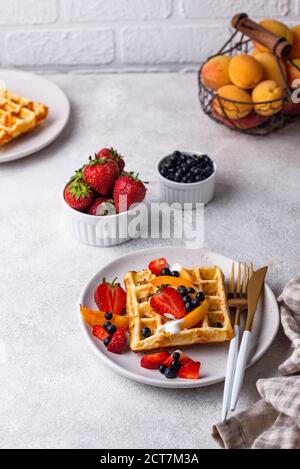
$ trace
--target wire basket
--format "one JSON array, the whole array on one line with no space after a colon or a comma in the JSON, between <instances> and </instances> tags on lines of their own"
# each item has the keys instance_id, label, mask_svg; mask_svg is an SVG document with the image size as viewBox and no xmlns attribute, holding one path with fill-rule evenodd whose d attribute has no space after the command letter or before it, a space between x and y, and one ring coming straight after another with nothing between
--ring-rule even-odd
<instances>
[{"instance_id":1,"label":"wire basket","mask_svg":"<svg viewBox=\"0 0 300 469\"><path fill-rule=\"evenodd\" d=\"M300 104L293 103L292 98L293 89L289 85L286 74L283 68L282 59L287 63L292 64L296 69L300 71L300 69L294 61L289 58L292 46L287 42L285 38L279 38L260 25L251 20L245 12L234 16L232 20L232 25L235 29L235 31L219 52L211 56L202 65L199 70L198 76L199 96L200 103L203 110L209 117L218 123L226 126L233 130L242 132L252 135L267 135L282 128L289 123L300 118ZM283 96L272 101L268 101L252 102L253 110L247 117L234 119L229 114L228 109L232 110L236 109L236 115L238 116L241 105L249 105L249 102L237 101L223 97L219 97L217 92L210 89L204 84L201 78L203 68L208 61L214 57L222 55L227 55L234 56L240 54L248 54L252 48L252 39L266 47L273 53L276 58L279 70L285 85L284 89ZM264 116L255 112L256 106L263 107L269 110L272 115Z\"/></svg>"}]
</instances>

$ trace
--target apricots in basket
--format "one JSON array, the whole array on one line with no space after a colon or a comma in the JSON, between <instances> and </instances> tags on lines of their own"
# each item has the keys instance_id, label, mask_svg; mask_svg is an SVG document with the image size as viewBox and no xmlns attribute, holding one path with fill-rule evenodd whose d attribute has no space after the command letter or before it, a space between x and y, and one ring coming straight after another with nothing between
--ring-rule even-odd
<instances>
[{"instance_id":1,"label":"apricots in basket","mask_svg":"<svg viewBox=\"0 0 300 469\"><path fill-rule=\"evenodd\" d=\"M217 97L213 101L213 108L217 113L226 117L233 120L237 119L241 119L247 116L252 110L253 106L250 94L244 90L239 88L234 85L227 85L220 88L217 92Z\"/></svg>"},{"instance_id":2,"label":"apricots in basket","mask_svg":"<svg viewBox=\"0 0 300 469\"><path fill-rule=\"evenodd\" d=\"M201 73L201 77L204 84L210 89L216 91L221 87L230 84L229 69L229 65L231 61L231 57L224 55L219 55L210 59L203 67Z\"/></svg>"},{"instance_id":3,"label":"apricots in basket","mask_svg":"<svg viewBox=\"0 0 300 469\"><path fill-rule=\"evenodd\" d=\"M229 68L229 75L232 83L238 87L245 89L253 89L257 84L261 82L263 75L263 69L260 63L252 56L245 54L240 54L233 57L230 63Z\"/></svg>"},{"instance_id":4,"label":"apricots in basket","mask_svg":"<svg viewBox=\"0 0 300 469\"><path fill-rule=\"evenodd\" d=\"M264 116L271 116L277 113L282 109L283 103L282 98L284 94L284 89L273 80L267 80L262 82L253 89L252 96L253 102L262 104L255 104L254 108L257 114Z\"/></svg>"},{"instance_id":5,"label":"apricots in basket","mask_svg":"<svg viewBox=\"0 0 300 469\"><path fill-rule=\"evenodd\" d=\"M286 39L288 43L292 45L293 43L293 33L290 28L283 23L279 21L272 19L265 19L259 22L260 25L280 38L282 37ZM268 48L259 43L254 41L254 47L258 49L262 52L270 52Z\"/></svg>"}]
</instances>

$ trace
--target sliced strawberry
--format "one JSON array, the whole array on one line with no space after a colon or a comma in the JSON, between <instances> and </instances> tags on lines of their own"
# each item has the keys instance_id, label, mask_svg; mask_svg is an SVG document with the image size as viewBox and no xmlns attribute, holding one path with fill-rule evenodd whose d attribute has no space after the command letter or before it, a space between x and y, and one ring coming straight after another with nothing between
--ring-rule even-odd
<instances>
[{"instance_id":1,"label":"sliced strawberry","mask_svg":"<svg viewBox=\"0 0 300 469\"><path fill-rule=\"evenodd\" d=\"M155 312L161 315L171 316L177 319L183 318L186 314L184 303L182 298L178 291L171 287L167 286L163 286L162 288L158 289L156 293L151 297L150 302L151 307L153 308Z\"/></svg>"},{"instance_id":2,"label":"sliced strawberry","mask_svg":"<svg viewBox=\"0 0 300 469\"><path fill-rule=\"evenodd\" d=\"M165 258L158 258L160 259L156 259L150 262L148 266L149 270L155 275L159 276L164 268L168 268L169 266Z\"/></svg>"},{"instance_id":3,"label":"sliced strawberry","mask_svg":"<svg viewBox=\"0 0 300 469\"><path fill-rule=\"evenodd\" d=\"M103 278L103 282L97 286L94 292L94 296L95 302L100 310L107 312L111 312L114 314L122 314L125 307L126 299L126 294L122 287L121 287L119 283L116 283L116 279L111 283L107 282Z\"/></svg>"},{"instance_id":4,"label":"sliced strawberry","mask_svg":"<svg viewBox=\"0 0 300 469\"><path fill-rule=\"evenodd\" d=\"M159 369L160 366L164 363L168 356L168 352L159 352L149 355L147 355L141 358L141 367L148 369L154 370Z\"/></svg>"},{"instance_id":5,"label":"sliced strawberry","mask_svg":"<svg viewBox=\"0 0 300 469\"><path fill-rule=\"evenodd\" d=\"M107 347L107 351L118 354L123 354L126 343L126 329L125 327L121 327L113 334L112 338Z\"/></svg>"},{"instance_id":6,"label":"sliced strawberry","mask_svg":"<svg viewBox=\"0 0 300 469\"><path fill-rule=\"evenodd\" d=\"M199 379L200 377L200 366L201 366L200 362L196 362L192 361L184 365L179 369L178 373L178 377L186 379Z\"/></svg>"},{"instance_id":7,"label":"sliced strawberry","mask_svg":"<svg viewBox=\"0 0 300 469\"><path fill-rule=\"evenodd\" d=\"M105 328L100 325L95 325L92 330L92 334L96 337L103 342L108 336L109 338L109 334L105 329Z\"/></svg>"},{"instance_id":8,"label":"sliced strawberry","mask_svg":"<svg viewBox=\"0 0 300 469\"><path fill-rule=\"evenodd\" d=\"M182 352L183 351L177 350L178 353L180 353L180 358L179 360L182 366L183 366L188 363L192 362L193 360ZM174 360L173 356L173 352L164 362L163 364L167 367L170 367L173 360Z\"/></svg>"}]
</instances>

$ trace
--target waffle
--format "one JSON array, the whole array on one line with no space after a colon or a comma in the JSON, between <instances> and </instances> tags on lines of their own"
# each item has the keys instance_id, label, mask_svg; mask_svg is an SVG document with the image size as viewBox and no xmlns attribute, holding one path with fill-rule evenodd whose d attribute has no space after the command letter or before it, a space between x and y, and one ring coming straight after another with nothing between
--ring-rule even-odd
<instances>
[{"instance_id":1,"label":"waffle","mask_svg":"<svg viewBox=\"0 0 300 469\"><path fill-rule=\"evenodd\" d=\"M48 114L48 107L40 103L32 101L17 95L5 89L0 89L0 146L32 130L44 121Z\"/></svg>"},{"instance_id":2,"label":"waffle","mask_svg":"<svg viewBox=\"0 0 300 469\"><path fill-rule=\"evenodd\" d=\"M168 347L188 345L199 343L208 343L223 342L231 339L234 335L230 320L229 310L228 306L223 273L218 267L202 267L185 270L191 278L196 290L203 290L209 303L209 309L208 313L200 323L190 329L181 330L179 333L171 334L165 331L158 332L158 328L165 323L168 319L158 314L151 308L149 299L155 291L157 287L153 286L151 282L155 277L148 269L137 272L128 272L125 276L124 280L127 297L126 304L129 321L130 342L130 346L133 351L139 351L150 350L164 347ZM146 338L142 336L141 332L144 327L148 327L152 334ZM221 323L223 327L218 329L212 326L217 323Z\"/></svg>"}]
</instances>

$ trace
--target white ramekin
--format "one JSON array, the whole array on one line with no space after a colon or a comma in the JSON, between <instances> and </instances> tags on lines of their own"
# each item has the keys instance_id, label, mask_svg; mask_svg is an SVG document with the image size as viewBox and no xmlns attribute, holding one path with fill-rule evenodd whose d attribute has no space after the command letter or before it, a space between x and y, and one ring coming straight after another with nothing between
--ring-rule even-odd
<instances>
[{"instance_id":1,"label":"white ramekin","mask_svg":"<svg viewBox=\"0 0 300 469\"><path fill-rule=\"evenodd\" d=\"M68 230L73 237L80 242L88 245L102 247L107 247L119 245L133 238L130 234L130 230L128 228L130 221L137 216L137 212L141 204L137 204L134 208L116 215L98 216L94 216L72 209L66 202L64 198L64 186L61 197L61 201L65 220ZM143 211L142 209L139 215L141 221L141 225L143 225Z\"/></svg>"},{"instance_id":2,"label":"white ramekin","mask_svg":"<svg viewBox=\"0 0 300 469\"><path fill-rule=\"evenodd\" d=\"M170 155L167 155L159 160L156 167L156 171L158 176L159 190L159 194L161 201L166 202L169 204L176 203L184 204L189 203L193 205L193 207L198 203L208 204L212 199L214 195L216 167L216 165L213 161L214 167L214 171L210 177L202 181L186 184L188 183L180 183L168 180L160 174L159 169L161 165ZM197 155L202 156L204 153L186 151L185 153L189 155Z\"/></svg>"}]
</instances>

